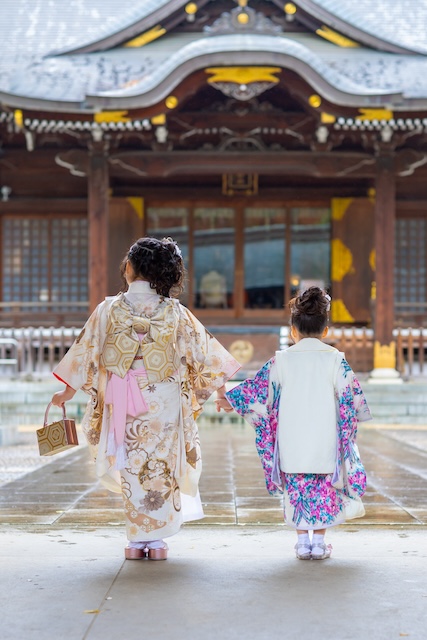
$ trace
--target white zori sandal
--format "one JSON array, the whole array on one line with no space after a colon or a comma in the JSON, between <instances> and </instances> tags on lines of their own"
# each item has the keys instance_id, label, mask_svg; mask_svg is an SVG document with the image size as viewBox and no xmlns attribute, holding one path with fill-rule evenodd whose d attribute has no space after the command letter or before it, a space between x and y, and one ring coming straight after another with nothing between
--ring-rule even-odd
<instances>
[{"instance_id":1,"label":"white zori sandal","mask_svg":"<svg viewBox=\"0 0 427 640\"><path fill-rule=\"evenodd\" d=\"M311 551L310 546L306 546L308 545L304 543L296 543L295 545L296 557L301 560L310 560L311 558Z\"/></svg>"},{"instance_id":2,"label":"white zori sandal","mask_svg":"<svg viewBox=\"0 0 427 640\"><path fill-rule=\"evenodd\" d=\"M311 558L314 560L322 560L326 559L330 557L332 552L332 545L327 545L324 543L313 543L311 551Z\"/></svg>"}]
</instances>

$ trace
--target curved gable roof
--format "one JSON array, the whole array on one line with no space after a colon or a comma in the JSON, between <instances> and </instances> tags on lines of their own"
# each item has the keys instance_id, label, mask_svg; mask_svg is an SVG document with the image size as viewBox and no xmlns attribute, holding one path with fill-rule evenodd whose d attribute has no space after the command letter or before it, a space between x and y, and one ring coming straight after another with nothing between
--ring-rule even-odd
<instances>
[{"instance_id":1,"label":"curved gable roof","mask_svg":"<svg viewBox=\"0 0 427 640\"><path fill-rule=\"evenodd\" d=\"M400 53L405 52L427 54L427 0L294 0L297 6L330 27L363 44L385 51Z\"/></svg>"},{"instance_id":2,"label":"curved gable roof","mask_svg":"<svg viewBox=\"0 0 427 640\"><path fill-rule=\"evenodd\" d=\"M157 19L159 12L168 13L184 4L184 0L136 0L120 3L115 0L38 0L1 0L0 15L0 39L5 42L10 50L19 51L23 57L41 57L53 54L85 50L95 43L99 43L109 39L116 34L127 34L131 37L140 33L140 24L151 16L153 20ZM123 35L121 41L127 36Z\"/></svg>"},{"instance_id":3,"label":"curved gable roof","mask_svg":"<svg viewBox=\"0 0 427 640\"><path fill-rule=\"evenodd\" d=\"M118 7L117 0L2 0L0 8L0 101L9 106L74 112L91 111L101 108L138 108L155 104L193 72L214 65L278 65L296 70L323 97L344 106L384 106L398 110L427 110L427 55L376 51L368 47L340 48L311 33L287 32L271 35L247 31L224 35L202 32L170 32L140 48L114 47L109 50L95 51L115 39L122 41L124 33L143 24L148 28L160 23L160 18L179 12L188 0L135 0L131 6ZM350 9L361 20L380 28L378 16L369 23L372 12L364 14L359 8L372 4L372 0L358 0L358 7L354 7L354 0L296 0L299 9L310 6L322 23L336 29L338 18L330 12L334 7L344 16ZM427 26L421 16L427 17L427 0L406 0L407 5L417 2L418 38ZM394 6L394 0L376 0L375 7ZM384 22L384 29L391 31L390 23ZM62 55L53 55L58 48L62 48Z\"/></svg>"},{"instance_id":4,"label":"curved gable roof","mask_svg":"<svg viewBox=\"0 0 427 640\"><path fill-rule=\"evenodd\" d=\"M7 41L8 48L20 51L23 57L37 58L58 53L86 53L110 48L151 28L185 6L189 0L135 0L131 3L119 3L115 0L53 0L1 0L0 39ZM294 0L297 6L328 26L361 43L383 51L398 53L419 53L427 55L427 0Z\"/></svg>"}]
</instances>

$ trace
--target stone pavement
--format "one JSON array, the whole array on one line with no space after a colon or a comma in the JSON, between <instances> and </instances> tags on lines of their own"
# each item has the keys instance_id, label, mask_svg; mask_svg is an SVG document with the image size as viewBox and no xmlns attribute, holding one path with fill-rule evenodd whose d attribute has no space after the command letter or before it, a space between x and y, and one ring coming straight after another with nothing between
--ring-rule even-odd
<instances>
[{"instance_id":1,"label":"stone pavement","mask_svg":"<svg viewBox=\"0 0 427 640\"><path fill-rule=\"evenodd\" d=\"M51 458L38 458L35 445L26 444L25 453L19 459L21 465L35 463L35 458L44 465L29 475L24 475L0 490L0 525L13 524L19 525L94 526L105 523L120 526L123 522L121 497L110 493L96 482L93 465L84 446ZM427 426L369 425L360 427L358 442L362 458L368 470L368 490L364 498L366 517L357 521L357 526L382 525L427 525ZM248 425L234 424L223 424L201 428L204 468L200 487L206 518L190 526L223 525L282 525L282 512L280 499L267 494L261 468L255 451L253 430ZM7 452L13 448L0 448L0 464L7 462Z\"/></svg>"},{"instance_id":2,"label":"stone pavement","mask_svg":"<svg viewBox=\"0 0 427 640\"><path fill-rule=\"evenodd\" d=\"M97 482L85 447L55 457L51 463L0 487L0 640L87 640L150 637L193 640L286 638L292 640L351 640L356 639L388 640L402 637L423 640L427 637L427 489L427 427L362 427L359 440L361 453L368 470L370 488L365 500L367 516L327 533L334 548L332 559L324 562L300 562L293 557L294 534L283 526L279 499L268 496L254 447L252 430L247 426L225 424L201 429L204 462L201 492L207 518L187 526L170 541L170 559L165 563L123 561L124 532L120 497L107 493Z\"/></svg>"}]
</instances>

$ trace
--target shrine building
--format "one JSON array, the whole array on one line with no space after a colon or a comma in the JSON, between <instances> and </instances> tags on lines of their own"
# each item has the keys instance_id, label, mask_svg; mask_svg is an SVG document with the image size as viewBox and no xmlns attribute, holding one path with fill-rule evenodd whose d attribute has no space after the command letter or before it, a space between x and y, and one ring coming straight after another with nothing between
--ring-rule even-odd
<instances>
[{"instance_id":1,"label":"shrine building","mask_svg":"<svg viewBox=\"0 0 427 640\"><path fill-rule=\"evenodd\" d=\"M427 327L427 3L416 0L294 0L196 0L135 0L131 3L102 0L77 1L3 0L0 9L0 245L0 326L80 326L103 297L119 292L118 265L132 242L140 236L173 237L181 247L189 275L182 300L205 325L222 331L228 340L242 338L242 350L259 334L272 355L279 327L288 323L287 301L300 289L315 283L328 289L332 296L331 322L336 326L373 327L373 367L395 368L395 327Z\"/></svg>"}]
</instances>

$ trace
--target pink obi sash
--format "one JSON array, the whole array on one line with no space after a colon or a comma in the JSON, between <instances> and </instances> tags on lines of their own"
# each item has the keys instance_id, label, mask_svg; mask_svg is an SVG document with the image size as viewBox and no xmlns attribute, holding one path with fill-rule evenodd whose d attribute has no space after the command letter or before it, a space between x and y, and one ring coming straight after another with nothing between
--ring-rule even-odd
<instances>
[{"instance_id":1,"label":"pink obi sash","mask_svg":"<svg viewBox=\"0 0 427 640\"><path fill-rule=\"evenodd\" d=\"M115 456L116 459L115 468L119 470L123 469L127 462L124 443L125 438L126 418L127 415L135 417L148 412L148 408L138 384L137 378L142 377L147 378L147 373L145 367L141 367L137 369L129 369L123 379L113 373L108 381L105 396L105 404L112 404L112 410L109 425L109 431L107 447L107 455Z\"/></svg>"}]
</instances>

